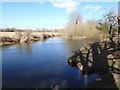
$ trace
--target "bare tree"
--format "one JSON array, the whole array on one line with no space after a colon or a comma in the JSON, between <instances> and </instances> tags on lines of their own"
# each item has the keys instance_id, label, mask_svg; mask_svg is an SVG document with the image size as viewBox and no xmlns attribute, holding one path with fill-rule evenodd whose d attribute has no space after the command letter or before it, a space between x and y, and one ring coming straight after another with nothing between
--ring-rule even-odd
<instances>
[{"instance_id":1,"label":"bare tree","mask_svg":"<svg viewBox=\"0 0 120 90\"><path fill-rule=\"evenodd\" d=\"M78 33L79 33L79 28L78 27L82 21L82 16L79 12L75 12L70 15L68 24L66 26L65 30L65 34L66 36L71 38Z\"/></svg>"},{"instance_id":2,"label":"bare tree","mask_svg":"<svg viewBox=\"0 0 120 90\"><path fill-rule=\"evenodd\" d=\"M111 42L114 43L113 38L117 30L117 15L115 15L114 11L110 11L104 15L102 19L98 21L97 29L106 35L106 37L108 37Z\"/></svg>"},{"instance_id":3,"label":"bare tree","mask_svg":"<svg viewBox=\"0 0 120 90\"><path fill-rule=\"evenodd\" d=\"M72 24L80 24L78 23L82 22L82 17L81 13L77 12L75 12L71 14L69 19L69 23Z\"/></svg>"},{"instance_id":4,"label":"bare tree","mask_svg":"<svg viewBox=\"0 0 120 90\"><path fill-rule=\"evenodd\" d=\"M64 33L66 37L73 39L74 38L82 38L80 37L85 38L96 38L98 37L94 37L97 33L98 35L98 30L96 28L96 22L94 20L90 20L85 22L82 22L82 17L81 13L77 12L75 12L71 14L69 18L69 21L65 28L65 33Z\"/></svg>"}]
</instances>

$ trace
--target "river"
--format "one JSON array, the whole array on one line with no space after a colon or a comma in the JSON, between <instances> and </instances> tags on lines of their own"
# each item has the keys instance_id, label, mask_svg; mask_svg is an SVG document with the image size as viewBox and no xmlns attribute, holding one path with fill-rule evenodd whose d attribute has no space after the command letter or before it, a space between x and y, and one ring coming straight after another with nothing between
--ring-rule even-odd
<instances>
[{"instance_id":1,"label":"river","mask_svg":"<svg viewBox=\"0 0 120 90\"><path fill-rule=\"evenodd\" d=\"M60 38L50 38L44 41L39 41L29 44L7 46L2 48L2 87L5 88L52 88L56 87L65 88L84 88L87 84L95 82L96 78L100 77L99 76L95 74L92 74L88 76L83 76L79 70L75 67L73 67L69 66L67 60L68 56L74 55L73 54L72 50L73 51L80 49L83 46L87 44L90 40L67 40Z\"/></svg>"}]
</instances>

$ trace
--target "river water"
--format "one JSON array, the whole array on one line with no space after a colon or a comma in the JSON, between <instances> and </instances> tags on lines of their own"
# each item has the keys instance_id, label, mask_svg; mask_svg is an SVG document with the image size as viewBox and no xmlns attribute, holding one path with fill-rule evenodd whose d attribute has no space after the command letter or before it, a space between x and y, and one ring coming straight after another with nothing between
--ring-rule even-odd
<instances>
[{"instance_id":1,"label":"river water","mask_svg":"<svg viewBox=\"0 0 120 90\"><path fill-rule=\"evenodd\" d=\"M92 74L88 76L83 76L79 70L75 67L73 67L69 66L67 60L68 56L70 56L74 54L71 52L79 49L83 46L87 44L90 40L67 40L60 38L50 38L44 41L38 41L30 44L16 45L9 46L5 47L2 48L2 86L4 88L52 88L56 87L63 88L84 88L87 84L95 82L96 78L100 77L99 76L95 74Z\"/></svg>"}]
</instances>

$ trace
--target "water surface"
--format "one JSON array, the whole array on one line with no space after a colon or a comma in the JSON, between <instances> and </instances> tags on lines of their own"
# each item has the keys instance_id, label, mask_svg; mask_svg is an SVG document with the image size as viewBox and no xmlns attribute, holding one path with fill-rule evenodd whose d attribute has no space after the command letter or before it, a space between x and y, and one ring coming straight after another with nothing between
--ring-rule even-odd
<instances>
[{"instance_id":1,"label":"water surface","mask_svg":"<svg viewBox=\"0 0 120 90\"><path fill-rule=\"evenodd\" d=\"M2 52L2 72L3 76L2 80L3 88L52 88L56 86L60 87L61 88L81 88L85 87L86 84L94 82L95 80L98 76L93 74L87 77L83 76L77 68L69 66L67 60L68 56L69 56L73 55L72 51L74 51L80 49L82 46L87 44L88 40L76 40L72 41L68 40L65 40L61 38L49 38L48 40L35 42L31 44L15 45L10 46L6 47L3 47Z\"/></svg>"}]
</instances>

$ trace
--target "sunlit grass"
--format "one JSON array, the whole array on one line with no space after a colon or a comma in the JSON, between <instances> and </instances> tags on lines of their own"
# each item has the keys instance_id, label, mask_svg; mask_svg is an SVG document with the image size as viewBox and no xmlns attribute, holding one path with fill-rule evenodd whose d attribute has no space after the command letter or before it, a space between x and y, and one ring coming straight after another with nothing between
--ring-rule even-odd
<instances>
[{"instance_id":1,"label":"sunlit grass","mask_svg":"<svg viewBox=\"0 0 120 90\"><path fill-rule=\"evenodd\" d=\"M80 37L93 38L99 38L99 32L96 28L96 22L92 20L87 21L86 23L82 23L82 22L78 24L69 24L65 27L64 34L66 37L76 37L74 36Z\"/></svg>"}]
</instances>

